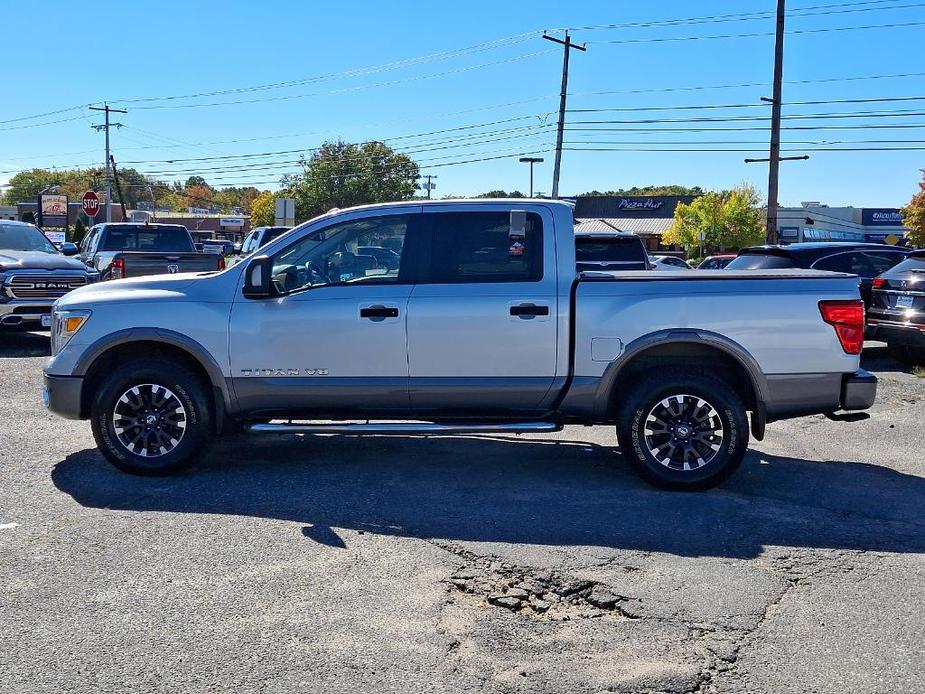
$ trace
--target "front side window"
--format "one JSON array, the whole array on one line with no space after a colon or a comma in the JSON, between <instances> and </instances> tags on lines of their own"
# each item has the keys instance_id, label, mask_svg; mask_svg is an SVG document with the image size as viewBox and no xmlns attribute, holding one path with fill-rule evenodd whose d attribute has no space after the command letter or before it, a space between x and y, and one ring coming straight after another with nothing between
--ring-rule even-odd
<instances>
[{"instance_id":1,"label":"front side window","mask_svg":"<svg viewBox=\"0 0 925 694\"><path fill-rule=\"evenodd\" d=\"M542 222L538 214L528 213L524 238L510 237L510 212L467 212L463 213L436 213L431 215L434 229L429 278L432 283L501 282L516 282L539 281L543 277L542 257L543 251Z\"/></svg>"},{"instance_id":2,"label":"front side window","mask_svg":"<svg viewBox=\"0 0 925 694\"><path fill-rule=\"evenodd\" d=\"M410 215L388 215L379 217L371 217L345 222L314 231L275 255L273 259L272 277L279 291L287 293L319 286L399 282L401 261ZM393 264L380 262L373 251L387 248L393 250L400 261Z\"/></svg>"}]
</instances>

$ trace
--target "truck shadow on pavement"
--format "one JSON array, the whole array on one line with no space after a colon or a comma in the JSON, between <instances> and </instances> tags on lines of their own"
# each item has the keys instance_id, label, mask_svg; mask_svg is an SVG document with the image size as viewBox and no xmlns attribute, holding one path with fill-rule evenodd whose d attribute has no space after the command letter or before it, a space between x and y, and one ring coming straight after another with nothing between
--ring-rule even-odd
<instances>
[{"instance_id":1,"label":"truck shadow on pavement","mask_svg":"<svg viewBox=\"0 0 925 694\"><path fill-rule=\"evenodd\" d=\"M0 358L20 358L50 356L50 337L48 333L42 334L9 330L0 330Z\"/></svg>"},{"instance_id":2,"label":"truck shadow on pavement","mask_svg":"<svg viewBox=\"0 0 925 694\"><path fill-rule=\"evenodd\" d=\"M297 522L308 539L335 547L347 546L337 528L404 537L570 546L593 546L668 553L684 556L756 557L766 545L899 552L925 552L925 479L870 464L851 462L817 462L750 452L737 475L718 489L703 493L659 492L639 481L613 448L581 442L493 437L386 437L354 438L291 436L254 443L242 438L223 442L189 471L175 477L145 478L121 474L91 448L72 454L55 466L51 477L56 487L85 507L120 510L240 515Z\"/></svg>"}]
</instances>

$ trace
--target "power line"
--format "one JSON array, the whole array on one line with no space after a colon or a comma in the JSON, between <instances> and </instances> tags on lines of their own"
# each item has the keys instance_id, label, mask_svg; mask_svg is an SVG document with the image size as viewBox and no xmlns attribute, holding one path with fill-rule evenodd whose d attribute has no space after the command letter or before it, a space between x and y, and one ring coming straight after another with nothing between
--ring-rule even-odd
<instances>
[{"instance_id":1,"label":"power line","mask_svg":"<svg viewBox=\"0 0 925 694\"><path fill-rule=\"evenodd\" d=\"M286 101L317 96L328 96L336 94L351 93L369 88L386 87L442 77L519 61L551 52L547 50L541 50L515 56L506 59L457 68L441 72L415 76L401 79L342 88L325 92L311 92L299 94L246 99L228 100L215 102L169 105L136 106L134 110L190 109L196 108Z\"/></svg>"},{"instance_id":2,"label":"power line","mask_svg":"<svg viewBox=\"0 0 925 694\"><path fill-rule=\"evenodd\" d=\"M775 32L752 32L748 33L690 36L678 37L661 37L638 39L625 39L601 41L589 41L587 45L622 45L669 42L707 40L749 38L774 36ZM801 29L785 31L786 35L800 35L891 28L906 28L925 25L925 21L905 22L871 25L820 28L814 29Z\"/></svg>"},{"instance_id":3,"label":"power line","mask_svg":"<svg viewBox=\"0 0 925 694\"><path fill-rule=\"evenodd\" d=\"M767 103L736 103L732 104L715 104L693 105L623 107L567 109L571 113L624 112L665 111L759 108L767 108ZM925 101L925 96L900 96L894 97L860 98L794 101L787 101L782 104L788 106L841 104L884 103L915 101Z\"/></svg>"}]
</instances>

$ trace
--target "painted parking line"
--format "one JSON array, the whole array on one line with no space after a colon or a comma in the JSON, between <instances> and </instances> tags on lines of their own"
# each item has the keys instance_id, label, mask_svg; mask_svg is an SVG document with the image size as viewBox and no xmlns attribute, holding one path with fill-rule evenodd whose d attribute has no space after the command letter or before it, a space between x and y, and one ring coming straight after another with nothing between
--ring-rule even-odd
<instances>
[{"instance_id":1,"label":"painted parking line","mask_svg":"<svg viewBox=\"0 0 925 694\"><path fill-rule=\"evenodd\" d=\"M12 529L18 526L19 524L14 522L10 523L0 524L0 530L3 530Z\"/></svg>"}]
</instances>

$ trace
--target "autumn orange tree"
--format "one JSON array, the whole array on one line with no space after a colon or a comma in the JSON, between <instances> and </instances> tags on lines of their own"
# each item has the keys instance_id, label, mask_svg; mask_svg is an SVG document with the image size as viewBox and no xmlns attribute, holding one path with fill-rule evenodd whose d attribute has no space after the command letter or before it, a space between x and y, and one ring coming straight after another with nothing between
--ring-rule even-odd
<instances>
[{"instance_id":1,"label":"autumn orange tree","mask_svg":"<svg viewBox=\"0 0 925 694\"><path fill-rule=\"evenodd\" d=\"M907 237L911 244L915 246L925 246L925 168L922 171L923 176L919 184L919 191L912 198L909 204L902 210L904 225L908 230Z\"/></svg>"}]
</instances>

